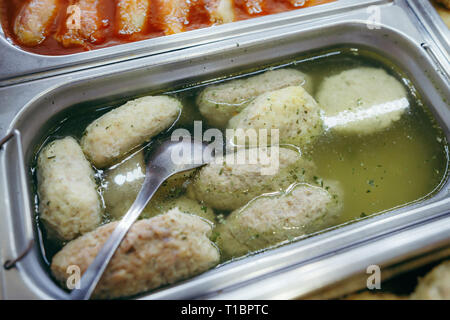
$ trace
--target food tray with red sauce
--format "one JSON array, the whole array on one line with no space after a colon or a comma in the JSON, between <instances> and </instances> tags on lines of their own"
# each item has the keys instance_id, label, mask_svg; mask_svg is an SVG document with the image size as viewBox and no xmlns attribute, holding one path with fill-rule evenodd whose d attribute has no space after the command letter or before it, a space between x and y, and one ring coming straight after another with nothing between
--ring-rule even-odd
<instances>
[{"instance_id":1,"label":"food tray with red sauce","mask_svg":"<svg viewBox=\"0 0 450 320\"><path fill-rule=\"evenodd\" d=\"M0 0L0 87L70 72L191 47L224 40L246 34L255 34L262 31L302 22L313 21L320 17L330 17L336 14L376 4L393 2L390 0L142 0Z\"/></svg>"},{"instance_id":2,"label":"food tray with red sauce","mask_svg":"<svg viewBox=\"0 0 450 320\"><path fill-rule=\"evenodd\" d=\"M333 2L338 0L196 0L192 1L180 0L30 0L13 0L7 1L3 0L1 17L3 29L6 36L15 45L29 52L46 55L61 55L74 53L173 34L231 22Z\"/></svg>"}]
</instances>

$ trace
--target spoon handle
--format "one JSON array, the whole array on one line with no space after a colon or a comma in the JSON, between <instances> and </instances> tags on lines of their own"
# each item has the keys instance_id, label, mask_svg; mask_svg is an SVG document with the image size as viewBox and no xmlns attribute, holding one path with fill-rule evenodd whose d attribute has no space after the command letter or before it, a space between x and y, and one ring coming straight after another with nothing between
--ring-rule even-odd
<instances>
[{"instance_id":1,"label":"spoon handle","mask_svg":"<svg viewBox=\"0 0 450 320\"><path fill-rule=\"evenodd\" d=\"M154 194L166 178L158 174L147 175L139 193L138 194L136 199L130 208L120 221L101 249L80 280L80 289L74 289L70 294L70 299L77 300L88 300L90 297L108 264L118 247L130 228L139 216Z\"/></svg>"}]
</instances>

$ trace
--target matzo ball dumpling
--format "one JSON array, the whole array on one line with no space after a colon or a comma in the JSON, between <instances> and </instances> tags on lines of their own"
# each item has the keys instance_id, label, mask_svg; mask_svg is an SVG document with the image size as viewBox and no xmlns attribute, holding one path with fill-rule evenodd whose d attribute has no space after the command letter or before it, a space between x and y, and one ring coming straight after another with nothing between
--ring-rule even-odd
<instances>
[{"instance_id":1,"label":"matzo ball dumpling","mask_svg":"<svg viewBox=\"0 0 450 320\"><path fill-rule=\"evenodd\" d=\"M212 224L197 216L186 214L174 209L164 214L148 219L139 220L132 226L112 258L96 288L93 293L93 298L104 299L130 296L187 278L208 270L218 264L220 257L218 249L210 240L212 229ZM51 268L53 276L64 285L71 274L67 274L67 268L72 265L79 266L82 275L94 259L116 226L118 222L111 222L96 229L69 243L53 257Z\"/></svg>"},{"instance_id":2,"label":"matzo ball dumpling","mask_svg":"<svg viewBox=\"0 0 450 320\"><path fill-rule=\"evenodd\" d=\"M182 109L182 105L177 99L167 96L148 96L129 101L125 104L110 111L94 121L87 127L81 140L81 144L83 151L89 160L98 168L104 168L119 160L136 148L171 126L178 118Z\"/></svg>"},{"instance_id":3,"label":"matzo ball dumpling","mask_svg":"<svg viewBox=\"0 0 450 320\"><path fill-rule=\"evenodd\" d=\"M227 259L244 255L248 253L269 247L293 238L312 233L333 225L337 222L342 200L323 188L306 184L297 184L286 192L264 195L256 198L245 206L232 212L223 223L216 228L217 237L216 241L222 253L222 258Z\"/></svg>"},{"instance_id":4,"label":"matzo ball dumpling","mask_svg":"<svg viewBox=\"0 0 450 320\"><path fill-rule=\"evenodd\" d=\"M362 67L344 71L336 75L325 78L319 86L316 96L317 101L324 111L324 120L325 126L336 132L347 134L369 134L386 129L396 121L398 121L408 108L409 104L405 87L395 78L382 69L367 67Z\"/></svg>"},{"instance_id":5,"label":"matzo ball dumpling","mask_svg":"<svg viewBox=\"0 0 450 320\"><path fill-rule=\"evenodd\" d=\"M195 199L215 209L231 211L243 206L252 199L264 193L283 190L293 183L311 180L314 174L315 168L314 164L310 161L302 157L299 152L285 148L253 148L249 149L241 149L234 154L234 161L228 162L226 157L217 158L214 162L208 164L199 170L193 181L188 187L187 193L190 198ZM264 171L269 168L270 164L264 165L262 158L263 155L271 156L272 151L277 152L278 159L273 158L274 163L273 171ZM250 152L254 152L255 163L250 162L251 157ZM238 159L245 160L239 162Z\"/></svg>"},{"instance_id":6,"label":"matzo ball dumpling","mask_svg":"<svg viewBox=\"0 0 450 320\"><path fill-rule=\"evenodd\" d=\"M258 135L261 129L266 129L269 136L267 143L274 143L271 139L271 129L278 130L280 144L293 144L299 146L305 146L312 142L315 138L322 134L323 130L322 120L320 116L321 109L312 96L302 86L291 86L285 88L265 93L259 96L250 103L242 112L230 119L227 127L231 129L255 130ZM241 144L238 139L240 134L237 130L231 143Z\"/></svg>"},{"instance_id":7,"label":"matzo ball dumpling","mask_svg":"<svg viewBox=\"0 0 450 320\"><path fill-rule=\"evenodd\" d=\"M197 99L197 104L201 113L207 120L210 125L220 127L225 127L229 120L231 118L240 112L254 99L258 96L264 93L290 86L303 86L308 92L312 93L312 79L307 75L295 69L280 69L265 72L261 74L244 79L232 80L221 84L209 86L201 92Z\"/></svg>"},{"instance_id":8,"label":"matzo ball dumpling","mask_svg":"<svg viewBox=\"0 0 450 320\"><path fill-rule=\"evenodd\" d=\"M40 219L45 225L49 237L65 241L71 240L97 227L101 223L102 208L94 177L94 172L90 164L86 159L77 141L72 136L50 142L43 148L39 154L37 162L37 177Z\"/></svg>"}]
</instances>

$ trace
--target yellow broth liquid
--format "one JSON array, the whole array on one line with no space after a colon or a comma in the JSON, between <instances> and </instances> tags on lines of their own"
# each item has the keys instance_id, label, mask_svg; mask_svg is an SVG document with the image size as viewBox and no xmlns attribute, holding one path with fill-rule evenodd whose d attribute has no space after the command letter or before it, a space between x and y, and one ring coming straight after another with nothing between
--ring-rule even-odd
<instances>
[{"instance_id":1,"label":"yellow broth liquid","mask_svg":"<svg viewBox=\"0 0 450 320\"><path fill-rule=\"evenodd\" d=\"M346 48L303 57L283 63L283 67L296 68L312 76L316 88L323 78L354 67L367 66L384 68L402 82L408 90L410 107L401 119L385 130L369 135L349 135L335 134L332 130L328 131L315 142L308 150L304 150L306 156L311 158L317 166L316 181L320 184L320 180L332 180L339 181L344 195L339 224L409 204L429 197L438 191L447 178L448 154L447 141L443 133L432 117L428 109L423 106L414 88L407 79L386 61L370 52L352 48ZM106 112L133 98L128 98L113 105L96 106L91 104L78 106L61 120L48 137L43 141L42 146L51 140L69 135L79 139L88 124ZM166 94L176 96L183 104L184 108L179 120L173 129L182 127L192 131L193 120L203 121L203 131L209 127L199 112L194 100L205 85L228 80L221 80L199 85L195 85L169 91L149 92L145 94ZM44 240L44 257L49 264L52 257L64 244ZM104 171L97 170L97 176L100 187L100 192L104 192ZM172 196L177 197L186 190L175 189ZM265 71L268 67L257 70L248 70L247 74ZM215 212L225 218L228 212ZM108 212L105 212L105 222L110 220Z\"/></svg>"},{"instance_id":2,"label":"yellow broth liquid","mask_svg":"<svg viewBox=\"0 0 450 320\"><path fill-rule=\"evenodd\" d=\"M407 115L386 131L368 136L352 137L326 135L316 143L310 154L318 169L317 176L325 180L329 179L339 181L343 190L343 208L341 213L340 222L344 222L357 218L384 211L413 202L431 195L438 188L446 171L446 152L430 127L421 125L413 119L414 115Z\"/></svg>"}]
</instances>

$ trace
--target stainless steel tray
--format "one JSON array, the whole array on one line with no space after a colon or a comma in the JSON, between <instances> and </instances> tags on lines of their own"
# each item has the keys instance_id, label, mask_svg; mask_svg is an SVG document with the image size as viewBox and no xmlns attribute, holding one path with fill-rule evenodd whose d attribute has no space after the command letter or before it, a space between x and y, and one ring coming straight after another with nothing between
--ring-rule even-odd
<instances>
[{"instance_id":1,"label":"stainless steel tray","mask_svg":"<svg viewBox=\"0 0 450 320\"><path fill-rule=\"evenodd\" d=\"M151 90L220 77L234 71L283 60L304 52L339 45L364 46L380 53L406 72L444 130L450 139L450 91L446 72L450 69L445 60L438 60L439 54L430 55L430 50L439 50L430 42L425 50L422 44L427 42L404 7L388 3L381 6L382 28L378 30L369 30L366 25L367 11L363 8L322 20L308 21L222 41L187 49L71 73L0 88L0 95L6 98L0 120L0 136L7 132L20 132L5 145L0 154L0 244L2 262L18 256L36 236L31 196L28 164L37 142L47 129L46 124L51 117L78 103L91 101L101 103L132 96ZM447 180L446 185L431 199L319 234L310 238L224 265L194 278L149 294L142 298L291 298L310 295L340 280L360 274L370 264L377 264L387 269L406 258L410 261L421 261L431 251L444 249L450 245L450 188ZM52 281L42 263L39 247L36 243L30 252L17 264L17 268L0 272L2 294L4 298L37 298L41 299L64 298L64 292Z\"/></svg>"},{"instance_id":2,"label":"stainless steel tray","mask_svg":"<svg viewBox=\"0 0 450 320\"><path fill-rule=\"evenodd\" d=\"M433 6L429 1L419 1L409 0L407 3L421 22L421 27L427 30L427 34L431 37L435 39L438 44L446 54L448 60L450 49L450 31L441 18Z\"/></svg>"},{"instance_id":3,"label":"stainless steel tray","mask_svg":"<svg viewBox=\"0 0 450 320\"><path fill-rule=\"evenodd\" d=\"M49 56L34 54L23 50L13 45L5 38L0 25L0 86L47 77L58 74L67 73L77 70L118 62L180 49L232 38L237 35L250 34L255 34L264 29L271 29L302 21L308 21L318 19L326 19L331 15L336 15L372 4L392 2L388 0L339 0L339 1L314 7L257 18L178 34L100 49L92 51L62 56Z\"/></svg>"}]
</instances>

